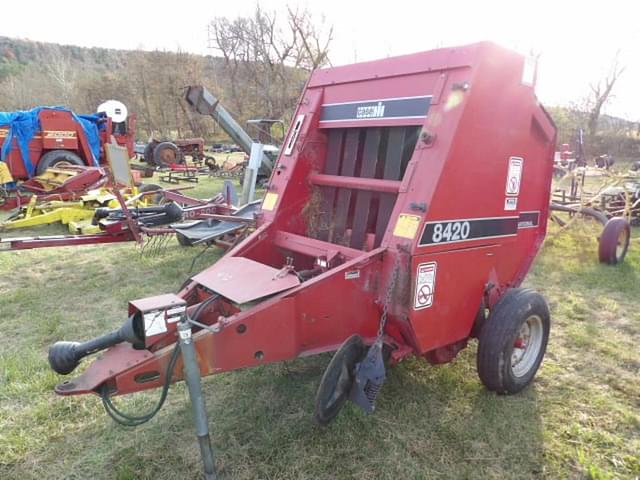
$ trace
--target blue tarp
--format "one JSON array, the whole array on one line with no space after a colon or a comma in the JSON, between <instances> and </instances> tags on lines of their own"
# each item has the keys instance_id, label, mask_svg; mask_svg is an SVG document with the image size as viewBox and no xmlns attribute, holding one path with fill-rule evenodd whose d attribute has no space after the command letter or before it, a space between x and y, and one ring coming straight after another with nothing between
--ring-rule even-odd
<instances>
[{"instance_id":1,"label":"blue tarp","mask_svg":"<svg viewBox=\"0 0 640 480\"><path fill-rule=\"evenodd\" d=\"M35 168L30 159L28 144L35 134L41 130L39 115L41 111L46 109L70 112L74 120L81 125L90 146L92 157L92 163L97 167L99 163L100 147L99 128L104 128L104 123L98 124L98 120L103 118L103 114L78 115L67 108L59 106L49 107L41 106L28 111L0 112L0 127L9 127L9 132L0 151L0 161L4 161L11 150L13 138L16 139L29 177L33 176Z\"/></svg>"}]
</instances>

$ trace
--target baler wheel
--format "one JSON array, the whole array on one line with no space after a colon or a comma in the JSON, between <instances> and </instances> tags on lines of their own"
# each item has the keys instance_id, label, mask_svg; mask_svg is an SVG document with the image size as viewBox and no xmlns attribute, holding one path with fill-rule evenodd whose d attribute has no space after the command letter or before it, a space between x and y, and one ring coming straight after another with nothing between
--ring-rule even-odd
<instances>
[{"instance_id":1,"label":"baler wheel","mask_svg":"<svg viewBox=\"0 0 640 480\"><path fill-rule=\"evenodd\" d=\"M607 222L599 239L599 259L601 263L612 265L620 263L623 261L628 249L630 240L630 225L624 218L618 217L614 217Z\"/></svg>"},{"instance_id":2,"label":"baler wheel","mask_svg":"<svg viewBox=\"0 0 640 480\"><path fill-rule=\"evenodd\" d=\"M348 398L353 384L356 364L363 359L366 352L366 348L361 337L357 335L351 335L336 352L326 369L321 380L316 396L314 418L321 425L327 425L336 417Z\"/></svg>"},{"instance_id":3,"label":"baler wheel","mask_svg":"<svg viewBox=\"0 0 640 480\"><path fill-rule=\"evenodd\" d=\"M487 389L502 394L513 394L519 392L531 383L541 363L546 350L550 328L550 313L546 302L540 294L530 289L518 289L510 289L493 308L486 323L480 332L477 359L477 366L479 377Z\"/></svg>"}]
</instances>

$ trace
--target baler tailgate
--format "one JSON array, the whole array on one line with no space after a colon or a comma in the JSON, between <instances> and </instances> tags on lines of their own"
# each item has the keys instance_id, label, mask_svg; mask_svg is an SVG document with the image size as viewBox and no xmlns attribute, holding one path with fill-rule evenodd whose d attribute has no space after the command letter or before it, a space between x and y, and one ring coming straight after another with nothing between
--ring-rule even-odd
<instances>
[{"instance_id":1,"label":"baler tailgate","mask_svg":"<svg viewBox=\"0 0 640 480\"><path fill-rule=\"evenodd\" d=\"M309 178L310 183L319 187L321 198L316 231L309 232L310 236L359 249L369 249L378 247L386 230L408 162L416 145L419 127L378 127L329 129L325 171L321 174L312 174ZM367 237L369 233L372 237L368 243Z\"/></svg>"}]
</instances>

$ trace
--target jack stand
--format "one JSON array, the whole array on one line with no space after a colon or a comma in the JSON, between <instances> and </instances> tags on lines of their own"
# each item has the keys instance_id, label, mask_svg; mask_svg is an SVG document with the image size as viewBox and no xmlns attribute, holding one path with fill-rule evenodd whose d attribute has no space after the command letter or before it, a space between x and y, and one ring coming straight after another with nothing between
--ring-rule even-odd
<instances>
[{"instance_id":1,"label":"jack stand","mask_svg":"<svg viewBox=\"0 0 640 480\"><path fill-rule=\"evenodd\" d=\"M201 387L201 379L199 367L197 361L195 348L192 341L192 333L190 324L183 317L178 326L179 340L184 366L183 365L184 378L187 384L191 403L194 422L199 445L204 466L205 480L216 480L215 462L209 434L208 423L205 405Z\"/></svg>"}]
</instances>

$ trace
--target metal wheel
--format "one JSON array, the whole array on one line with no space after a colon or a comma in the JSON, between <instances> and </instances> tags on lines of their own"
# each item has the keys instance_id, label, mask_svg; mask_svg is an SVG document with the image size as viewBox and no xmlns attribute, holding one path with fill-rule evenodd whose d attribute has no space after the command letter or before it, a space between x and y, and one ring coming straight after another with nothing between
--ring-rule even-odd
<instances>
[{"instance_id":1,"label":"metal wheel","mask_svg":"<svg viewBox=\"0 0 640 480\"><path fill-rule=\"evenodd\" d=\"M345 341L334 355L324 373L317 392L314 418L320 425L327 425L336 417L347 399L354 381L355 366L365 356L366 348L361 337L357 335L353 335Z\"/></svg>"},{"instance_id":2,"label":"metal wheel","mask_svg":"<svg viewBox=\"0 0 640 480\"><path fill-rule=\"evenodd\" d=\"M519 331L513 346L513 352L511 358L511 366L513 373L516 377L522 377L528 373L533 367L539 355L543 342L544 332L542 320L539 315L532 315L523 323Z\"/></svg>"},{"instance_id":3,"label":"metal wheel","mask_svg":"<svg viewBox=\"0 0 640 480\"><path fill-rule=\"evenodd\" d=\"M184 163L184 157L177 146L171 142L161 142L155 147L153 155L156 166L163 167L168 167L172 164L179 163Z\"/></svg>"},{"instance_id":4,"label":"metal wheel","mask_svg":"<svg viewBox=\"0 0 640 480\"><path fill-rule=\"evenodd\" d=\"M622 230L617 240L616 249L616 258L621 260L626 253L629 241L629 232L626 230Z\"/></svg>"}]
</instances>

